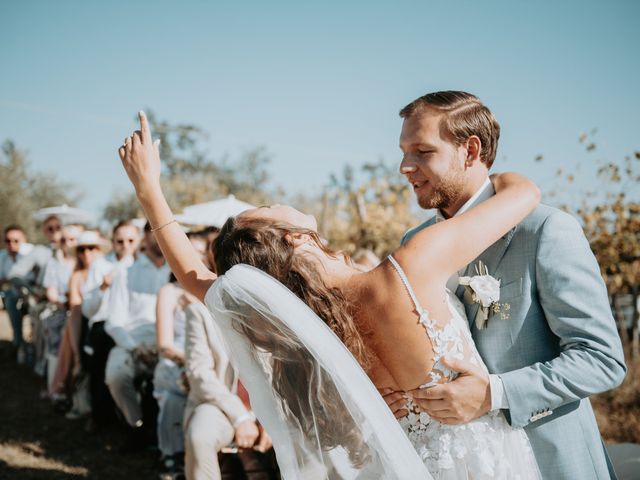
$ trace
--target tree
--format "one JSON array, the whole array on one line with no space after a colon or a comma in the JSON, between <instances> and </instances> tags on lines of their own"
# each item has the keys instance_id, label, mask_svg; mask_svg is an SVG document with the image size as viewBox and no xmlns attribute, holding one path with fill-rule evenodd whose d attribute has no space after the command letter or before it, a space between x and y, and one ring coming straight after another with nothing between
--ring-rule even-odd
<instances>
[{"instance_id":1,"label":"tree","mask_svg":"<svg viewBox=\"0 0 640 480\"><path fill-rule=\"evenodd\" d=\"M610 296L612 297L623 341L628 339L627 327L618 301L621 295L631 294L629 305L633 308L637 304L640 293L640 199L638 195L640 191L640 150L619 160L597 159L593 161L582 162L582 165L593 165L592 171L580 171L577 165L568 175L562 169L556 173L561 182L552 193L552 198L561 198L557 191L563 190L564 198L579 198L578 204L564 203L559 206L574 213L580 218L587 238L598 262ZM579 137L580 143L584 145L587 156L591 159L597 154L596 130L592 130L590 134L582 133ZM576 186L576 171L582 176L593 175L598 181L598 191L582 190ZM636 308L633 324L633 351L635 356L640 355L640 324L639 313ZM567 188L567 183L574 188ZM564 190L561 183L565 183Z\"/></svg>"},{"instance_id":2,"label":"tree","mask_svg":"<svg viewBox=\"0 0 640 480\"><path fill-rule=\"evenodd\" d=\"M412 194L408 183L397 171L380 160L376 163L365 164L357 175L350 166L345 167L341 178L332 174L330 185L326 188L321 203L322 207L319 216L320 230L327 238L333 247L352 253L361 248L369 249L381 257L396 249L403 234L419 222L412 210Z\"/></svg>"},{"instance_id":3,"label":"tree","mask_svg":"<svg viewBox=\"0 0 640 480\"><path fill-rule=\"evenodd\" d=\"M232 160L227 154L218 159L211 158L205 145L208 136L201 128L190 124L171 124L164 120L160 121L152 111L148 111L147 115L154 137L160 139L160 153L163 168L161 180L164 192L171 207L177 212L189 205L214 200L232 194L241 200L258 205L271 203L274 198L282 197L282 192L270 185L270 177L267 168L271 158L263 147L248 150L238 158ZM134 193L119 193L114 195L104 211L103 216L110 222L143 215Z\"/></svg>"},{"instance_id":4,"label":"tree","mask_svg":"<svg viewBox=\"0 0 640 480\"><path fill-rule=\"evenodd\" d=\"M78 201L80 197L75 187L71 184L58 179L55 175L33 172L28 161L26 152L20 149L10 140L6 140L2 145L2 155L0 159L0 176L3 180L3 186L0 190L0 204L2 208L0 212L0 228L4 229L9 224L19 224L24 228L30 241L43 241L40 230L33 218L34 212L41 208L66 203L72 205Z\"/></svg>"}]
</instances>

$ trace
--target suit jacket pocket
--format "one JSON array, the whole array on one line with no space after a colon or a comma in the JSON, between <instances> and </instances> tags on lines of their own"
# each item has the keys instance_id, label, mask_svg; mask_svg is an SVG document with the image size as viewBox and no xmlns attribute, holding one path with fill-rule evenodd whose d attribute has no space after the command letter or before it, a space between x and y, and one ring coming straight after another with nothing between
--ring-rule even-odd
<instances>
[{"instance_id":1,"label":"suit jacket pocket","mask_svg":"<svg viewBox=\"0 0 640 480\"><path fill-rule=\"evenodd\" d=\"M523 282L522 276L521 277L517 279L505 284L501 285L500 290L500 303L506 302L507 300L516 298L521 296L523 292L522 288Z\"/></svg>"}]
</instances>

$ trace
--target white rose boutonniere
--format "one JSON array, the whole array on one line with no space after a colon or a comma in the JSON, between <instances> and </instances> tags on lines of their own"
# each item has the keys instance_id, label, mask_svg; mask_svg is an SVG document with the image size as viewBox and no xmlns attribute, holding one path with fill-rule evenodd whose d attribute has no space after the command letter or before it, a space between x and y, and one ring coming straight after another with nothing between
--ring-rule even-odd
<instances>
[{"instance_id":1,"label":"white rose boutonniere","mask_svg":"<svg viewBox=\"0 0 640 480\"><path fill-rule=\"evenodd\" d=\"M464 286L471 295L472 301L480 305L480 314L476 318L476 325L478 329L485 329L490 315L500 313L502 319L506 320L509 316L508 312L510 308L510 304L499 303L500 295L500 281L489 275L488 268L480 261L476 267L476 271L477 275L460 277L459 283Z\"/></svg>"}]
</instances>

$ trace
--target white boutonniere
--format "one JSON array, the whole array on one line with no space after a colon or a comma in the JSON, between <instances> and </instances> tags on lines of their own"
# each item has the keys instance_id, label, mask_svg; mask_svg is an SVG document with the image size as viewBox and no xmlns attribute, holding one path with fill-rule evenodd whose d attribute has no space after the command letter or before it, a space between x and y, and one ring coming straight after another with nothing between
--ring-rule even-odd
<instances>
[{"instance_id":1,"label":"white boutonniere","mask_svg":"<svg viewBox=\"0 0 640 480\"><path fill-rule=\"evenodd\" d=\"M500 295L500 281L489 275L488 268L480 261L476 266L476 275L460 277L459 282L471 295L472 301L480 305L480 314L476 316L476 325L478 329L485 329L490 315L500 314L502 320L507 320L509 316L510 305L506 303L499 303Z\"/></svg>"}]
</instances>

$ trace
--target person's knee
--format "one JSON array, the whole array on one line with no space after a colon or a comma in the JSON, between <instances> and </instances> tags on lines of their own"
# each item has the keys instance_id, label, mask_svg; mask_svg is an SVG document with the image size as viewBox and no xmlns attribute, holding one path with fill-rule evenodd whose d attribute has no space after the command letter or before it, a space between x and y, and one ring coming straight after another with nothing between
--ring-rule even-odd
<instances>
[{"instance_id":1,"label":"person's knee","mask_svg":"<svg viewBox=\"0 0 640 480\"><path fill-rule=\"evenodd\" d=\"M109 358L105 371L105 383L110 387L115 387L119 385L131 383L133 379L132 373L125 363L119 358Z\"/></svg>"},{"instance_id":2,"label":"person's knee","mask_svg":"<svg viewBox=\"0 0 640 480\"><path fill-rule=\"evenodd\" d=\"M233 439L232 433L230 436L227 428L218 429L213 425L202 424L194 428L189 427L185 433L185 441L188 446L196 457L203 455L209 455L213 452L217 452L230 443Z\"/></svg>"}]
</instances>

